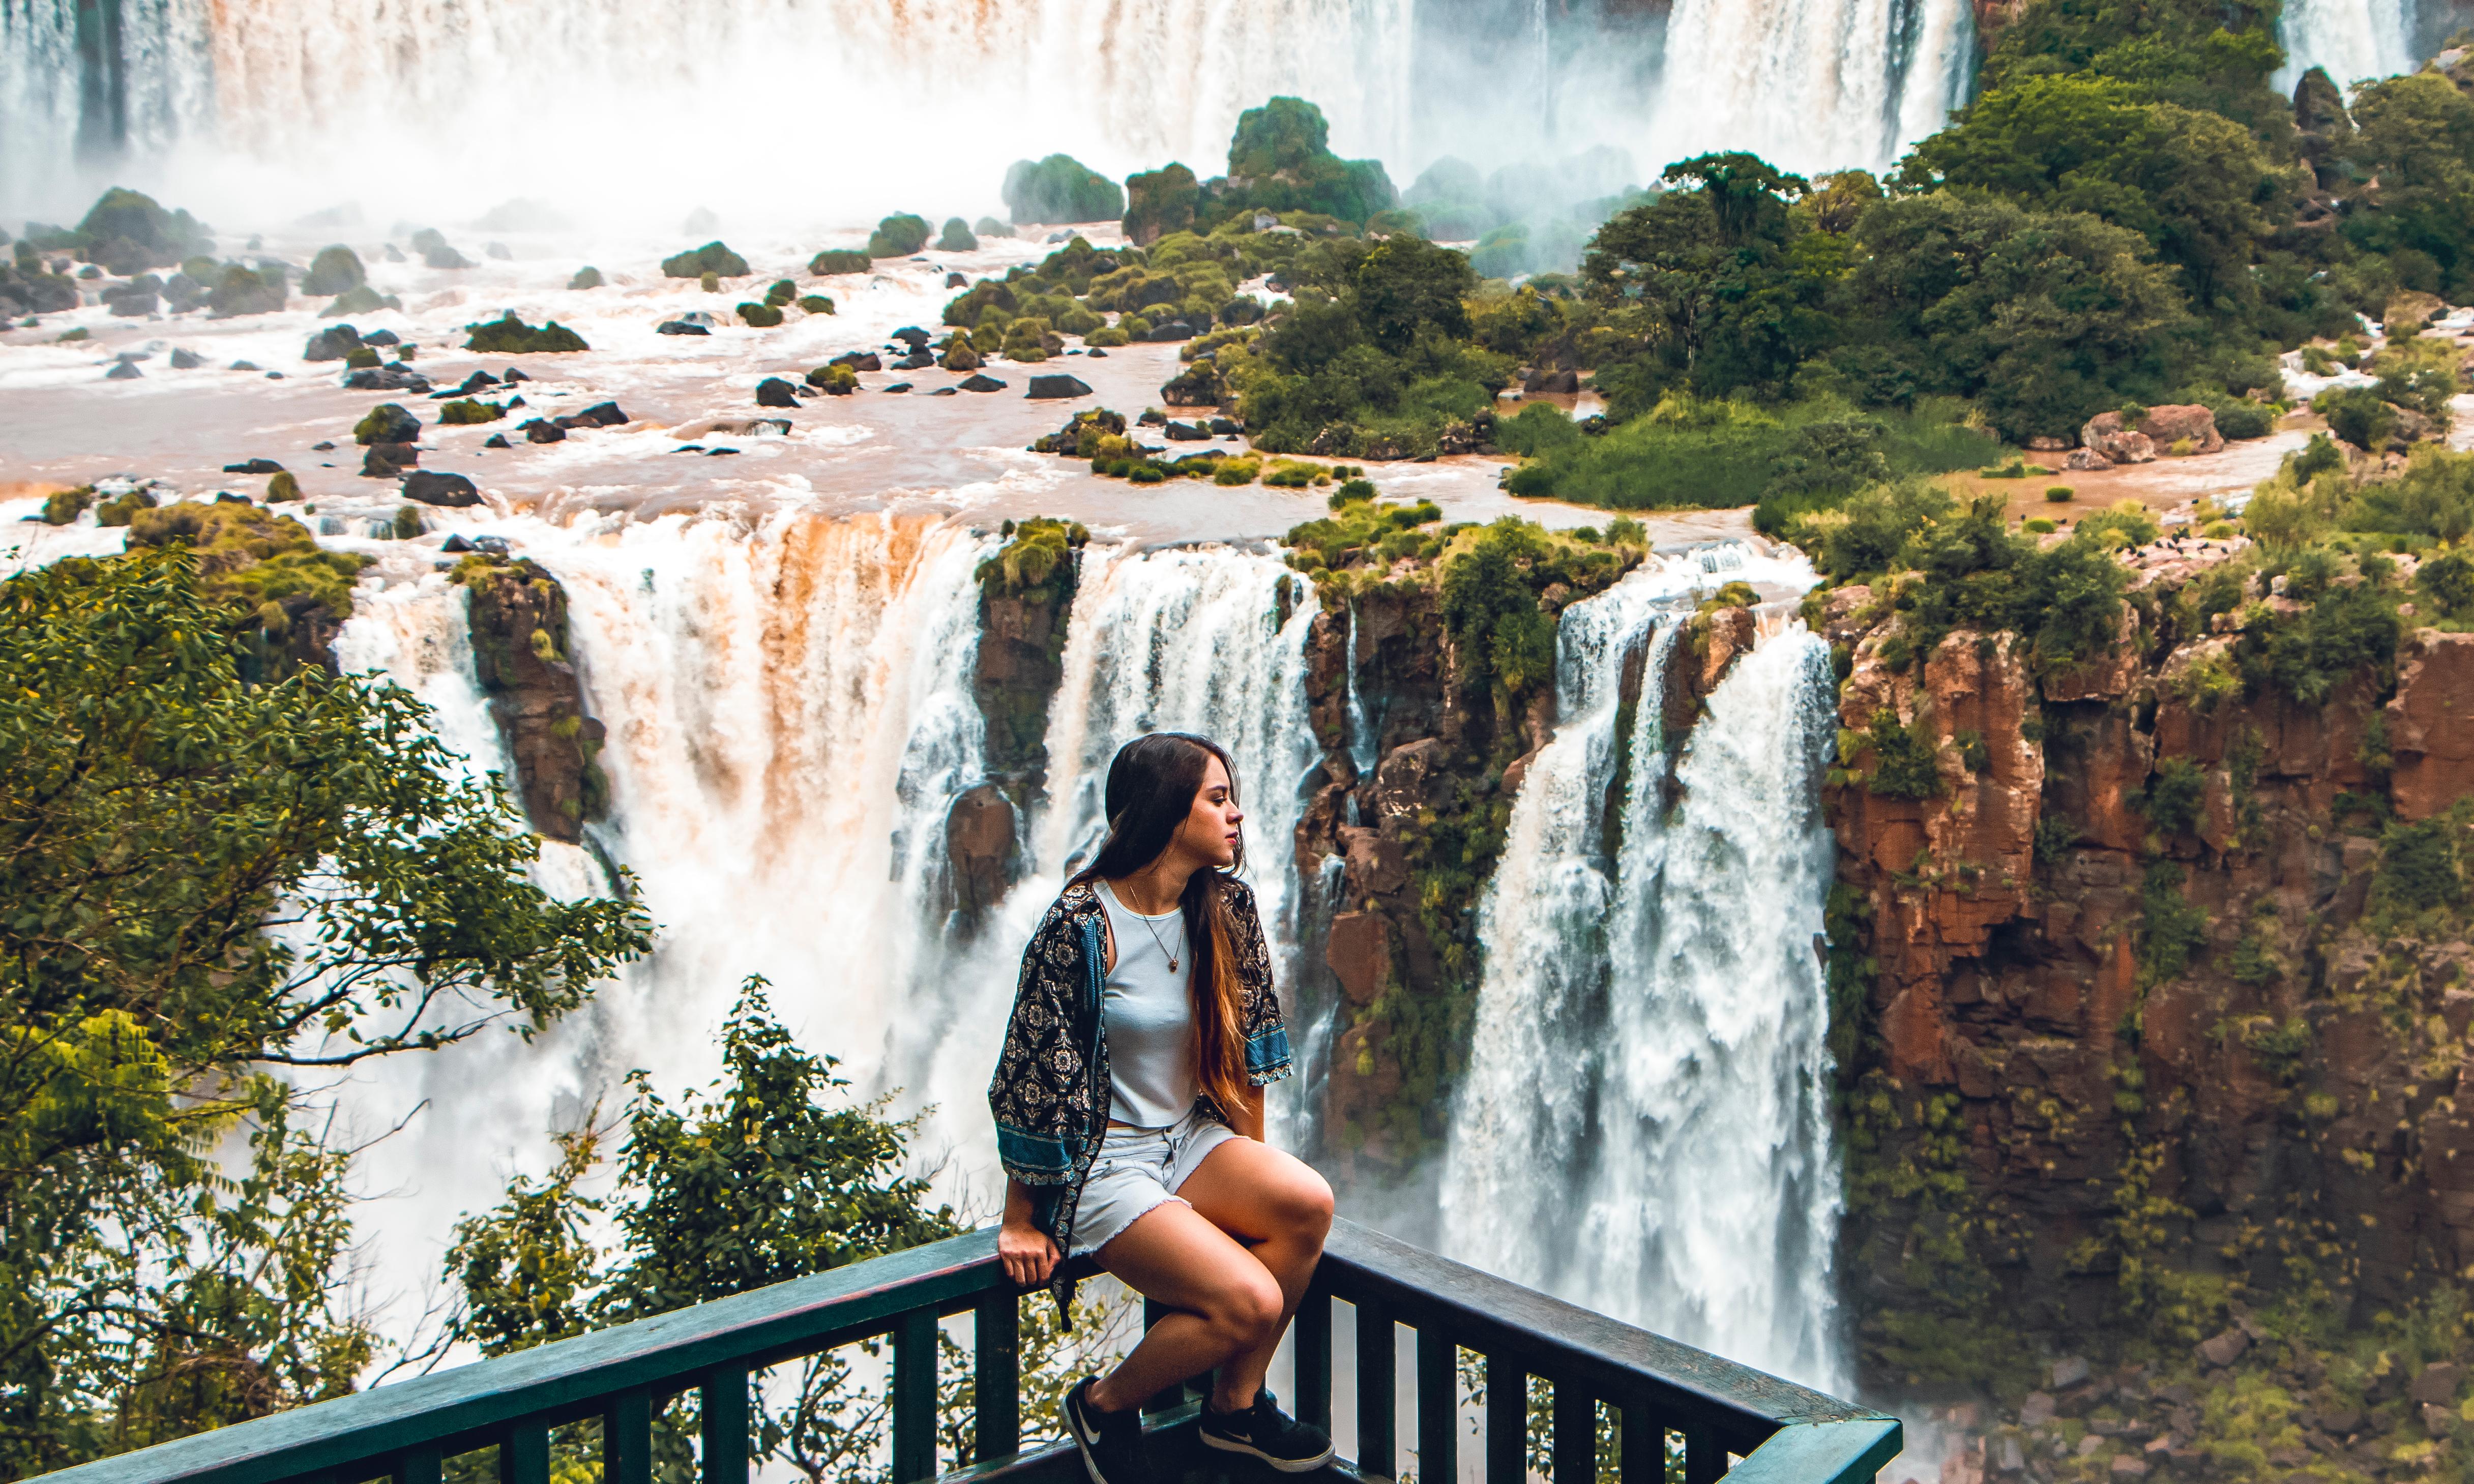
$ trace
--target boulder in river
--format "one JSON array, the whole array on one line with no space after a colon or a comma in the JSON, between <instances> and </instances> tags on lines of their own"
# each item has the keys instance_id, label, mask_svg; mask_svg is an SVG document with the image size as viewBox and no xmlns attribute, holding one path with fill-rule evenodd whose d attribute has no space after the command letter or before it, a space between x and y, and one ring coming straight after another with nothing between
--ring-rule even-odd
<instances>
[{"instance_id":1,"label":"boulder in river","mask_svg":"<svg viewBox=\"0 0 2474 1484\"><path fill-rule=\"evenodd\" d=\"M721 277L740 277L750 272L746 260L718 239L664 259L662 271L668 278L699 279L708 272Z\"/></svg>"},{"instance_id":2,"label":"boulder in river","mask_svg":"<svg viewBox=\"0 0 2474 1484\"><path fill-rule=\"evenodd\" d=\"M176 348L170 353L169 363L172 368L182 370L198 369L206 363L203 357L183 348Z\"/></svg>"},{"instance_id":3,"label":"boulder in river","mask_svg":"<svg viewBox=\"0 0 2474 1484\"><path fill-rule=\"evenodd\" d=\"M464 507L480 505L482 501L475 486L468 477L456 474L427 471L414 471L405 475L401 492L406 499L434 506Z\"/></svg>"},{"instance_id":4,"label":"boulder in river","mask_svg":"<svg viewBox=\"0 0 2474 1484\"><path fill-rule=\"evenodd\" d=\"M798 400L792 383L781 377L766 377L756 387L756 400L759 405L776 407L797 407Z\"/></svg>"},{"instance_id":5,"label":"boulder in river","mask_svg":"<svg viewBox=\"0 0 2474 1484\"><path fill-rule=\"evenodd\" d=\"M935 365L935 357L922 351L899 358L891 364L891 369L898 371L910 371L928 368Z\"/></svg>"},{"instance_id":6,"label":"boulder in river","mask_svg":"<svg viewBox=\"0 0 2474 1484\"><path fill-rule=\"evenodd\" d=\"M484 443L482 447L489 450L501 450L510 449L512 445L503 433L493 433Z\"/></svg>"},{"instance_id":7,"label":"boulder in river","mask_svg":"<svg viewBox=\"0 0 2474 1484\"><path fill-rule=\"evenodd\" d=\"M419 420L400 404L390 402L376 405L359 421L354 429L355 442L365 446L380 443L410 443L419 437L422 426Z\"/></svg>"},{"instance_id":8,"label":"boulder in river","mask_svg":"<svg viewBox=\"0 0 2474 1484\"><path fill-rule=\"evenodd\" d=\"M1028 400L1059 400L1077 398L1090 395L1093 388L1077 377L1066 374L1032 376L1029 381L1029 388L1026 395Z\"/></svg>"},{"instance_id":9,"label":"boulder in river","mask_svg":"<svg viewBox=\"0 0 2474 1484\"><path fill-rule=\"evenodd\" d=\"M397 478L403 470L418 463L419 451L416 445L409 442L392 443L381 442L369 444L360 473L365 477Z\"/></svg>"},{"instance_id":10,"label":"boulder in river","mask_svg":"<svg viewBox=\"0 0 2474 1484\"><path fill-rule=\"evenodd\" d=\"M1005 389L1008 383L1004 380L982 374L976 374L958 384L960 390L981 393L991 393Z\"/></svg>"},{"instance_id":11,"label":"boulder in river","mask_svg":"<svg viewBox=\"0 0 2474 1484\"><path fill-rule=\"evenodd\" d=\"M521 425L528 442L539 444L562 441L569 435L566 428L548 420L535 419Z\"/></svg>"},{"instance_id":12,"label":"boulder in river","mask_svg":"<svg viewBox=\"0 0 2474 1484\"><path fill-rule=\"evenodd\" d=\"M871 372L883 370L881 358L873 353L853 351L844 353L829 359L828 364L847 365L855 372Z\"/></svg>"},{"instance_id":13,"label":"boulder in river","mask_svg":"<svg viewBox=\"0 0 2474 1484\"><path fill-rule=\"evenodd\" d=\"M656 332L665 335L680 335L708 336L711 332L706 327L679 320L671 320L656 326Z\"/></svg>"},{"instance_id":14,"label":"boulder in river","mask_svg":"<svg viewBox=\"0 0 2474 1484\"><path fill-rule=\"evenodd\" d=\"M433 388L427 378L416 372L407 371L398 365L354 370L347 376L344 384L347 389L366 391L406 391L426 396ZM258 369L253 366L245 368L237 366L233 369Z\"/></svg>"},{"instance_id":15,"label":"boulder in river","mask_svg":"<svg viewBox=\"0 0 2474 1484\"><path fill-rule=\"evenodd\" d=\"M338 324L323 329L309 338L302 356L310 363L344 360L352 352L362 349L365 343L351 324Z\"/></svg>"},{"instance_id":16,"label":"boulder in river","mask_svg":"<svg viewBox=\"0 0 2474 1484\"><path fill-rule=\"evenodd\" d=\"M283 466L273 460L261 457L254 457L245 461L223 466L222 472L228 474L271 474L283 472Z\"/></svg>"},{"instance_id":17,"label":"boulder in river","mask_svg":"<svg viewBox=\"0 0 2474 1484\"><path fill-rule=\"evenodd\" d=\"M119 361L114 364L106 374L105 379L131 379L141 378L142 374L133 362Z\"/></svg>"},{"instance_id":18,"label":"boulder in river","mask_svg":"<svg viewBox=\"0 0 2474 1484\"><path fill-rule=\"evenodd\" d=\"M302 293L314 296L339 295L363 285L367 280L364 266L354 251L347 245L334 244L321 250L315 256L301 283Z\"/></svg>"}]
</instances>

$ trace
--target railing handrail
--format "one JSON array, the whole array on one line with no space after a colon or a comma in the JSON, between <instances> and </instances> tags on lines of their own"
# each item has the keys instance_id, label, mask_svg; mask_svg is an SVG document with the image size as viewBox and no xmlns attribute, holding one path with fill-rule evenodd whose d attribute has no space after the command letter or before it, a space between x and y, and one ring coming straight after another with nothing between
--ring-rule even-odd
<instances>
[{"instance_id":1,"label":"railing handrail","mask_svg":"<svg viewBox=\"0 0 2474 1484\"><path fill-rule=\"evenodd\" d=\"M404 1484L436 1479L438 1459L495 1443L519 1426L539 1443L544 1428L610 1411L615 1397L633 1397L636 1432L646 1425L644 1405L700 1385L743 1391L746 1372L894 1331L899 1372L905 1333L917 1337L933 1396L934 1318L972 1309L1003 1319L1002 1345L1011 1347L1013 1288L996 1258L996 1231L990 1228L702 1304L223 1427L52 1473L54 1484L279 1484L313 1475L343 1484L391 1472ZM1878 1468L1898 1450L1897 1421L1339 1220L1335 1222L1313 1291L1360 1304L1362 1320L1377 1314L1612 1400L1680 1428L1704 1430L1745 1458L1726 1476L1749 1483L1851 1478L1865 1459ZM1329 1411L1329 1305L1320 1304L1322 1415ZM1300 1392L1307 1391L1307 1325L1300 1315ZM1014 1384L1010 1360L999 1360L1007 1395ZM988 1358L983 1345L982 1406L987 1405ZM1011 1453L1011 1422L997 1432Z\"/></svg>"}]
</instances>

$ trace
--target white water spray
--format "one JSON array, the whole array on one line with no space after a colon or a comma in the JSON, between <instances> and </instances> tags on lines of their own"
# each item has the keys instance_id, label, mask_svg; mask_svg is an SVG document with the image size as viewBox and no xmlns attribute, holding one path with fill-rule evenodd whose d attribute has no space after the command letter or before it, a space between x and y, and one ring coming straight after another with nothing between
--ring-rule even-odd
<instances>
[{"instance_id":1,"label":"white water spray","mask_svg":"<svg viewBox=\"0 0 2474 1484\"><path fill-rule=\"evenodd\" d=\"M1846 1368L1833 1328L1830 1238L1840 1204L1827 1115L1826 995L1811 941L1819 928L1832 854L1818 810L1818 776L1831 741L1826 650L1799 628L1769 637L1714 692L1680 765L1660 735L1658 675L1674 629L1658 624L1681 562L1566 611L1559 639L1561 724L1523 780L1504 857L1481 912L1489 956L1468 1072L1456 1105L1443 1184L1443 1231L1458 1256L1634 1322L1819 1387L1841 1385ZM1616 686L1629 652L1651 647L1630 747L1619 849L1610 850L1601 823L1615 770ZM1670 769L1686 791L1671 818L1663 806Z\"/></svg>"},{"instance_id":2,"label":"white water spray","mask_svg":"<svg viewBox=\"0 0 2474 1484\"><path fill-rule=\"evenodd\" d=\"M2409 71L2414 63L2413 38L2415 28L2414 0L2287 0L2279 31L2288 56L2285 65L2275 76L2274 85L2289 93L2306 69L2320 66L2339 86L2349 90L2356 82Z\"/></svg>"}]
</instances>

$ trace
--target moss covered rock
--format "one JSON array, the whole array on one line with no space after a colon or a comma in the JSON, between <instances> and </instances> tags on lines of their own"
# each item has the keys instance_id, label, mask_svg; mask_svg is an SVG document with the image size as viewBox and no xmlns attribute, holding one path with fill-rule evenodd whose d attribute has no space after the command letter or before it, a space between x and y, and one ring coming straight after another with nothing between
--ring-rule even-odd
<instances>
[{"instance_id":1,"label":"moss covered rock","mask_svg":"<svg viewBox=\"0 0 2474 1484\"><path fill-rule=\"evenodd\" d=\"M150 197L128 188L114 187L106 190L89 209L69 241L57 244L72 250L83 249L89 261L104 262L116 273L138 272L150 267L177 265L186 256L211 250L211 231L184 210L167 210Z\"/></svg>"},{"instance_id":2,"label":"moss covered rock","mask_svg":"<svg viewBox=\"0 0 2474 1484\"><path fill-rule=\"evenodd\" d=\"M579 269L570 279L568 285L569 290L588 290L604 286L604 277L596 267L588 265Z\"/></svg>"},{"instance_id":3,"label":"moss covered rock","mask_svg":"<svg viewBox=\"0 0 2474 1484\"><path fill-rule=\"evenodd\" d=\"M332 300L320 313L321 318L331 318L345 315L373 313L382 309L400 310L400 299L391 295L382 295L366 283L345 291Z\"/></svg>"},{"instance_id":4,"label":"moss covered rock","mask_svg":"<svg viewBox=\"0 0 2474 1484\"><path fill-rule=\"evenodd\" d=\"M224 266L208 297L213 318L224 318L280 311L286 303L286 279L279 264L256 271L236 262Z\"/></svg>"},{"instance_id":5,"label":"moss covered rock","mask_svg":"<svg viewBox=\"0 0 2474 1484\"><path fill-rule=\"evenodd\" d=\"M186 546L195 550L203 594L230 613L234 629L255 636L248 669L266 678L293 666L334 668L330 645L342 623L353 611L352 588L370 558L320 548L311 531L298 522L240 499L206 503L186 501L132 512L127 542L132 548Z\"/></svg>"},{"instance_id":6,"label":"moss covered rock","mask_svg":"<svg viewBox=\"0 0 2474 1484\"><path fill-rule=\"evenodd\" d=\"M764 296L764 303L777 308L791 303L797 298L797 286L791 279L781 279L769 285Z\"/></svg>"},{"instance_id":7,"label":"moss covered rock","mask_svg":"<svg viewBox=\"0 0 2474 1484\"><path fill-rule=\"evenodd\" d=\"M1190 168L1174 161L1158 170L1130 176L1127 182L1128 206L1122 226L1128 240L1147 247L1168 234L1192 229L1201 195L1200 184Z\"/></svg>"},{"instance_id":8,"label":"moss covered rock","mask_svg":"<svg viewBox=\"0 0 2474 1484\"><path fill-rule=\"evenodd\" d=\"M341 360L355 351L362 349L363 343L354 327L348 324L330 326L312 336L305 343L303 358L312 363Z\"/></svg>"},{"instance_id":9,"label":"moss covered rock","mask_svg":"<svg viewBox=\"0 0 2474 1484\"><path fill-rule=\"evenodd\" d=\"M745 259L717 239L695 249L686 251L664 259L661 269L667 278L698 279L709 273L718 276L737 277L745 275L750 271Z\"/></svg>"},{"instance_id":10,"label":"moss covered rock","mask_svg":"<svg viewBox=\"0 0 2474 1484\"><path fill-rule=\"evenodd\" d=\"M375 407L354 426L354 442L362 446L380 444L410 444L419 438L421 422L399 403L381 403Z\"/></svg>"},{"instance_id":11,"label":"moss covered rock","mask_svg":"<svg viewBox=\"0 0 2474 1484\"><path fill-rule=\"evenodd\" d=\"M1126 212L1125 192L1114 182L1068 156L1057 154L1037 161L1019 160L1008 171L1001 190L1013 221L1066 223L1094 222L1121 218Z\"/></svg>"},{"instance_id":12,"label":"moss covered rock","mask_svg":"<svg viewBox=\"0 0 2474 1484\"><path fill-rule=\"evenodd\" d=\"M812 275L826 276L868 271L872 260L868 253L853 250L829 249L818 252L812 259L808 269Z\"/></svg>"},{"instance_id":13,"label":"moss covered rock","mask_svg":"<svg viewBox=\"0 0 2474 1484\"><path fill-rule=\"evenodd\" d=\"M340 295L365 284L366 277L364 266L354 251L347 245L335 244L323 249L316 255L301 284L302 292L307 295Z\"/></svg>"},{"instance_id":14,"label":"moss covered rock","mask_svg":"<svg viewBox=\"0 0 2474 1484\"><path fill-rule=\"evenodd\" d=\"M796 301L798 307L808 314L831 315L837 312L835 301L828 296L818 295L806 295Z\"/></svg>"},{"instance_id":15,"label":"moss covered rock","mask_svg":"<svg viewBox=\"0 0 2474 1484\"><path fill-rule=\"evenodd\" d=\"M784 314L780 308L769 304L759 304L751 302L742 302L736 306L736 312L744 323L753 328L773 328L783 324Z\"/></svg>"},{"instance_id":16,"label":"moss covered rock","mask_svg":"<svg viewBox=\"0 0 2474 1484\"><path fill-rule=\"evenodd\" d=\"M884 218L870 236L866 252L871 258L910 256L922 251L929 238L931 229L926 220L914 214L899 213Z\"/></svg>"},{"instance_id":17,"label":"moss covered rock","mask_svg":"<svg viewBox=\"0 0 2474 1484\"><path fill-rule=\"evenodd\" d=\"M537 328L525 324L511 309L499 321L467 326L471 335L463 349L487 353L548 353L581 352L591 349L580 335L551 320Z\"/></svg>"},{"instance_id":18,"label":"moss covered rock","mask_svg":"<svg viewBox=\"0 0 2474 1484\"><path fill-rule=\"evenodd\" d=\"M505 416L504 406L471 399L448 401L441 407L439 421L442 426L467 426L497 421Z\"/></svg>"},{"instance_id":19,"label":"moss covered rock","mask_svg":"<svg viewBox=\"0 0 2474 1484\"><path fill-rule=\"evenodd\" d=\"M959 216L946 220L936 245L940 252L968 252L977 250L981 244L968 226Z\"/></svg>"},{"instance_id":20,"label":"moss covered rock","mask_svg":"<svg viewBox=\"0 0 2474 1484\"><path fill-rule=\"evenodd\" d=\"M1016 235L1010 225L990 216L982 216L973 226L973 231L977 236L983 238L1011 238Z\"/></svg>"}]
</instances>

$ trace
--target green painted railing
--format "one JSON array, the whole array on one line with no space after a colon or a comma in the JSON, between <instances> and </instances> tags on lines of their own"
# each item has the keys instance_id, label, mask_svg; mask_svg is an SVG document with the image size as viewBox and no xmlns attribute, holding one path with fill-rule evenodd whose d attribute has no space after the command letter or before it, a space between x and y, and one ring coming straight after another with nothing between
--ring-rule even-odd
<instances>
[{"instance_id":1,"label":"green painted railing","mask_svg":"<svg viewBox=\"0 0 2474 1484\"><path fill-rule=\"evenodd\" d=\"M973 1320L979 1479L1067 1476L1070 1449L1021 1450L1016 1292L995 1261L995 1232L983 1230L758 1291L212 1431L53 1474L58 1484L440 1484L445 1459L496 1446L501 1484L547 1484L552 1428L600 1418L605 1484L650 1484L653 1419L669 1399L693 1389L701 1398L700 1484L749 1484L748 1383L751 1373L861 1340L892 1338L892 1478L916 1482L935 1475L935 1367L939 1321L967 1311ZM1458 1350L1483 1355L1487 1377L1485 1473L1491 1484L1526 1479L1527 1376L1551 1383L1555 1484L1596 1480L1596 1403L1620 1415L1620 1477L1635 1484L1664 1480L1669 1434L1681 1437L1686 1484L1851 1484L1871 1478L1901 1448L1899 1422L1538 1293L1344 1221L1336 1224L1294 1336L1296 1410L1305 1422L1331 1423L1334 1299L1353 1306L1359 1475L1392 1477L1398 1463L1395 1326L1415 1329L1415 1427L1420 1477L1439 1483L1456 1478L1460 1431Z\"/></svg>"}]
</instances>

